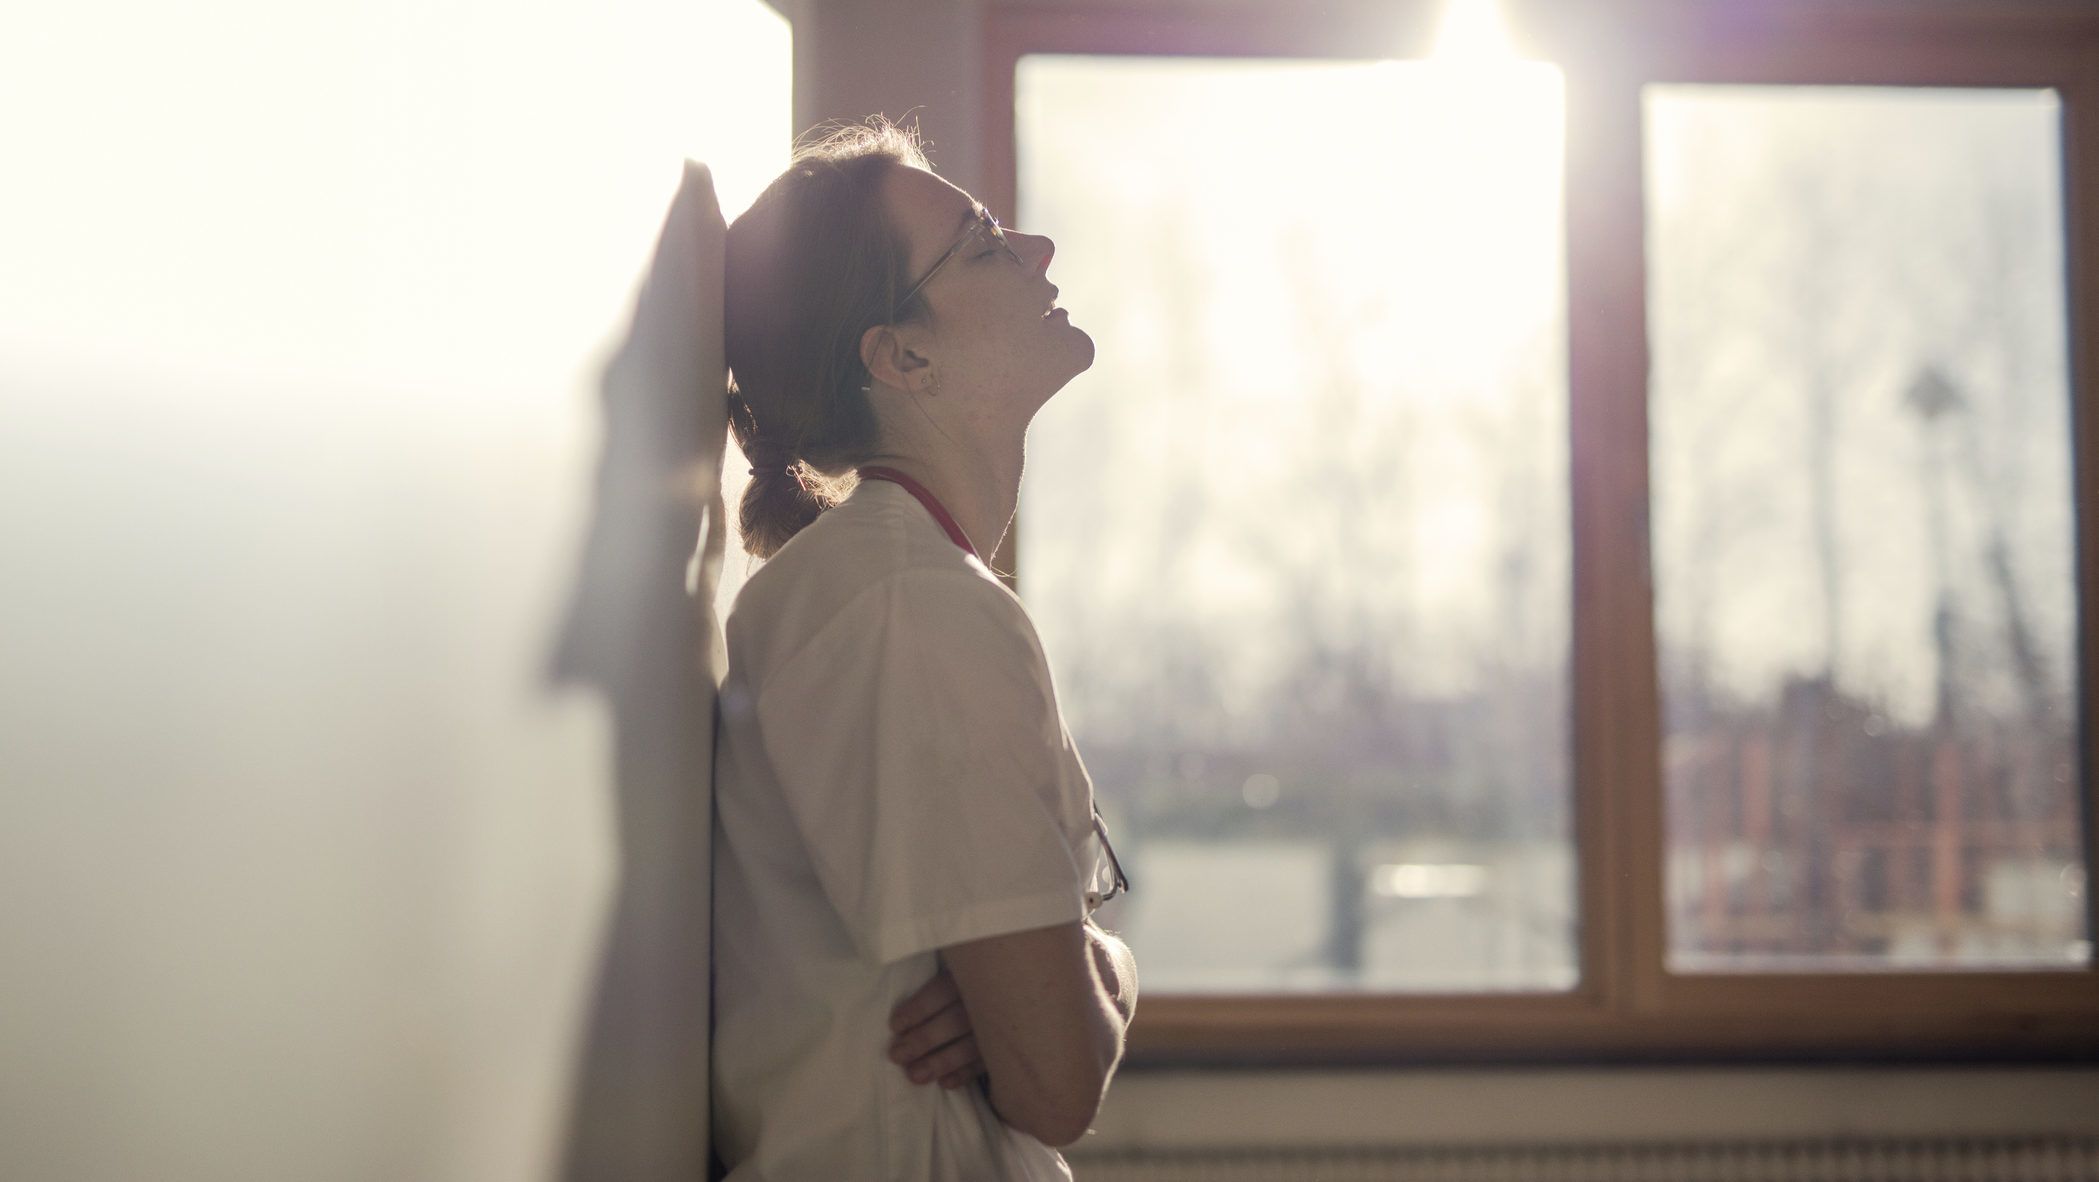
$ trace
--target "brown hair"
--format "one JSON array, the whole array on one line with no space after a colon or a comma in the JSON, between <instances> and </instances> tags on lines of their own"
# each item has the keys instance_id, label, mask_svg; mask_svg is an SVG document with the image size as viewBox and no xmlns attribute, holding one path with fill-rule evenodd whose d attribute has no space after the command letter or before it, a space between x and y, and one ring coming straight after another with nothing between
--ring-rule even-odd
<instances>
[{"instance_id":1,"label":"brown hair","mask_svg":"<svg viewBox=\"0 0 2099 1182\"><path fill-rule=\"evenodd\" d=\"M860 338L872 325L913 320L924 311L919 296L903 309L891 306L908 283L908 243L886 214L879 185L898 165L930 170L916 131L875 116L863 123L824 128L797 148L790 164L727 229L725 343L731 377L728 390L730 428L755 472L740 501L739 524L745 551L767 558L852 488L850 470L877 452L880 430L867 388L870 376L860 357Z\"/></svg>"}]
</instances>

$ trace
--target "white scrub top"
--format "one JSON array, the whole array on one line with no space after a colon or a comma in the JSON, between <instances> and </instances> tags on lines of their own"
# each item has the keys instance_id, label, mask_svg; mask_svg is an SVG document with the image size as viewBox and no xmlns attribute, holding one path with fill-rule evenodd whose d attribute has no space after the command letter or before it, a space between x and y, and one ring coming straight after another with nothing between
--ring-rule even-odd
<instances>
[{"instance_id":1,"label":"white scrub top","mask_svg":"<svg viewBox=\"0 0 2099 1182\"><path fill-rule=\"evenodd\" d=\"M1061 1154L1000 1121L980 1088L914 1084L887 1056L890 1011L936 973L936 949L955 943L1079 920L1100 854L1092 825L1091 782L1061 718L1044 652L1021 602L903 486L869 478L764 562L740 592L726 626L728 653L715 762L713 1111L718 1150L733 1182L1069 1180Z\"/></svg>"}]
</instances>

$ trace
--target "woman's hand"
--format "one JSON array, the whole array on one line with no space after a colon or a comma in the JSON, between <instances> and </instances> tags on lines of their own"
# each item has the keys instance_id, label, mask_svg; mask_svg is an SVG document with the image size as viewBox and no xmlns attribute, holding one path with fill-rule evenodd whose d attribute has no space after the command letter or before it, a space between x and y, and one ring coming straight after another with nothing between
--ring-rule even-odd
<instances>
[{"instance_id":1,"label":"woman's hand","mask_svg":"<svg viewBox=\"0 0 2099 1182\"><path fill-rule=\"evenodd\" d=\"M952 1089L970 1082L986 1073L959 990L944 966L922 987L898 1005L891 1014L890 1027L894 1035L888 1056L902 1067L913 1083L926 1083L938 1080L942 1087Z\"/></svg>"}]
</instances>

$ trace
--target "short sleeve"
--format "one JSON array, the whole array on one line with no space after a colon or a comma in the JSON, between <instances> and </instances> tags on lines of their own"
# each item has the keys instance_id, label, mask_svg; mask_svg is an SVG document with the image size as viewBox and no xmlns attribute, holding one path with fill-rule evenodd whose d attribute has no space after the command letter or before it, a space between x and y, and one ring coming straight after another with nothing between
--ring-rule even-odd
<instances>
[{"instance_id":1,"label":"short sleeve","mask_svg":"<svg viewBox=\"0 0 2099 1182\"><path fill-rule=\"evenodd\" d=\"M912 570L893 575L865 590L759 689L755 705L763 747L821 884L862 954L879 964L964 941L1082 919L1084 882L1075 846L1090 818L1090 785L1057 710L1051 678L1031 622L1017 600L991 580L964 570Z\"/></svg>"}]
</instances>

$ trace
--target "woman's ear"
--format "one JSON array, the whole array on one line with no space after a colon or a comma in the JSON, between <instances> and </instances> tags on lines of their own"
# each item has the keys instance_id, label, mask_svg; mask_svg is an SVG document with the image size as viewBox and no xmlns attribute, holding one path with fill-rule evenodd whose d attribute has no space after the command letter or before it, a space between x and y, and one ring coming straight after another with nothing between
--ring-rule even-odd
<instances>
[{"instance_id":1,"label":"woman's ear","mask_svg":"<svg viewBox=\"0 0 2099 1182\"><path fill-rule=\"evenodd\" d=\"M911 390L927 381L931 377L926 371L932 362L908 347L894 325L873 325L864 332L860 342L860 357L875 381L899 390Z\"/></svg>"}]
</instances>

